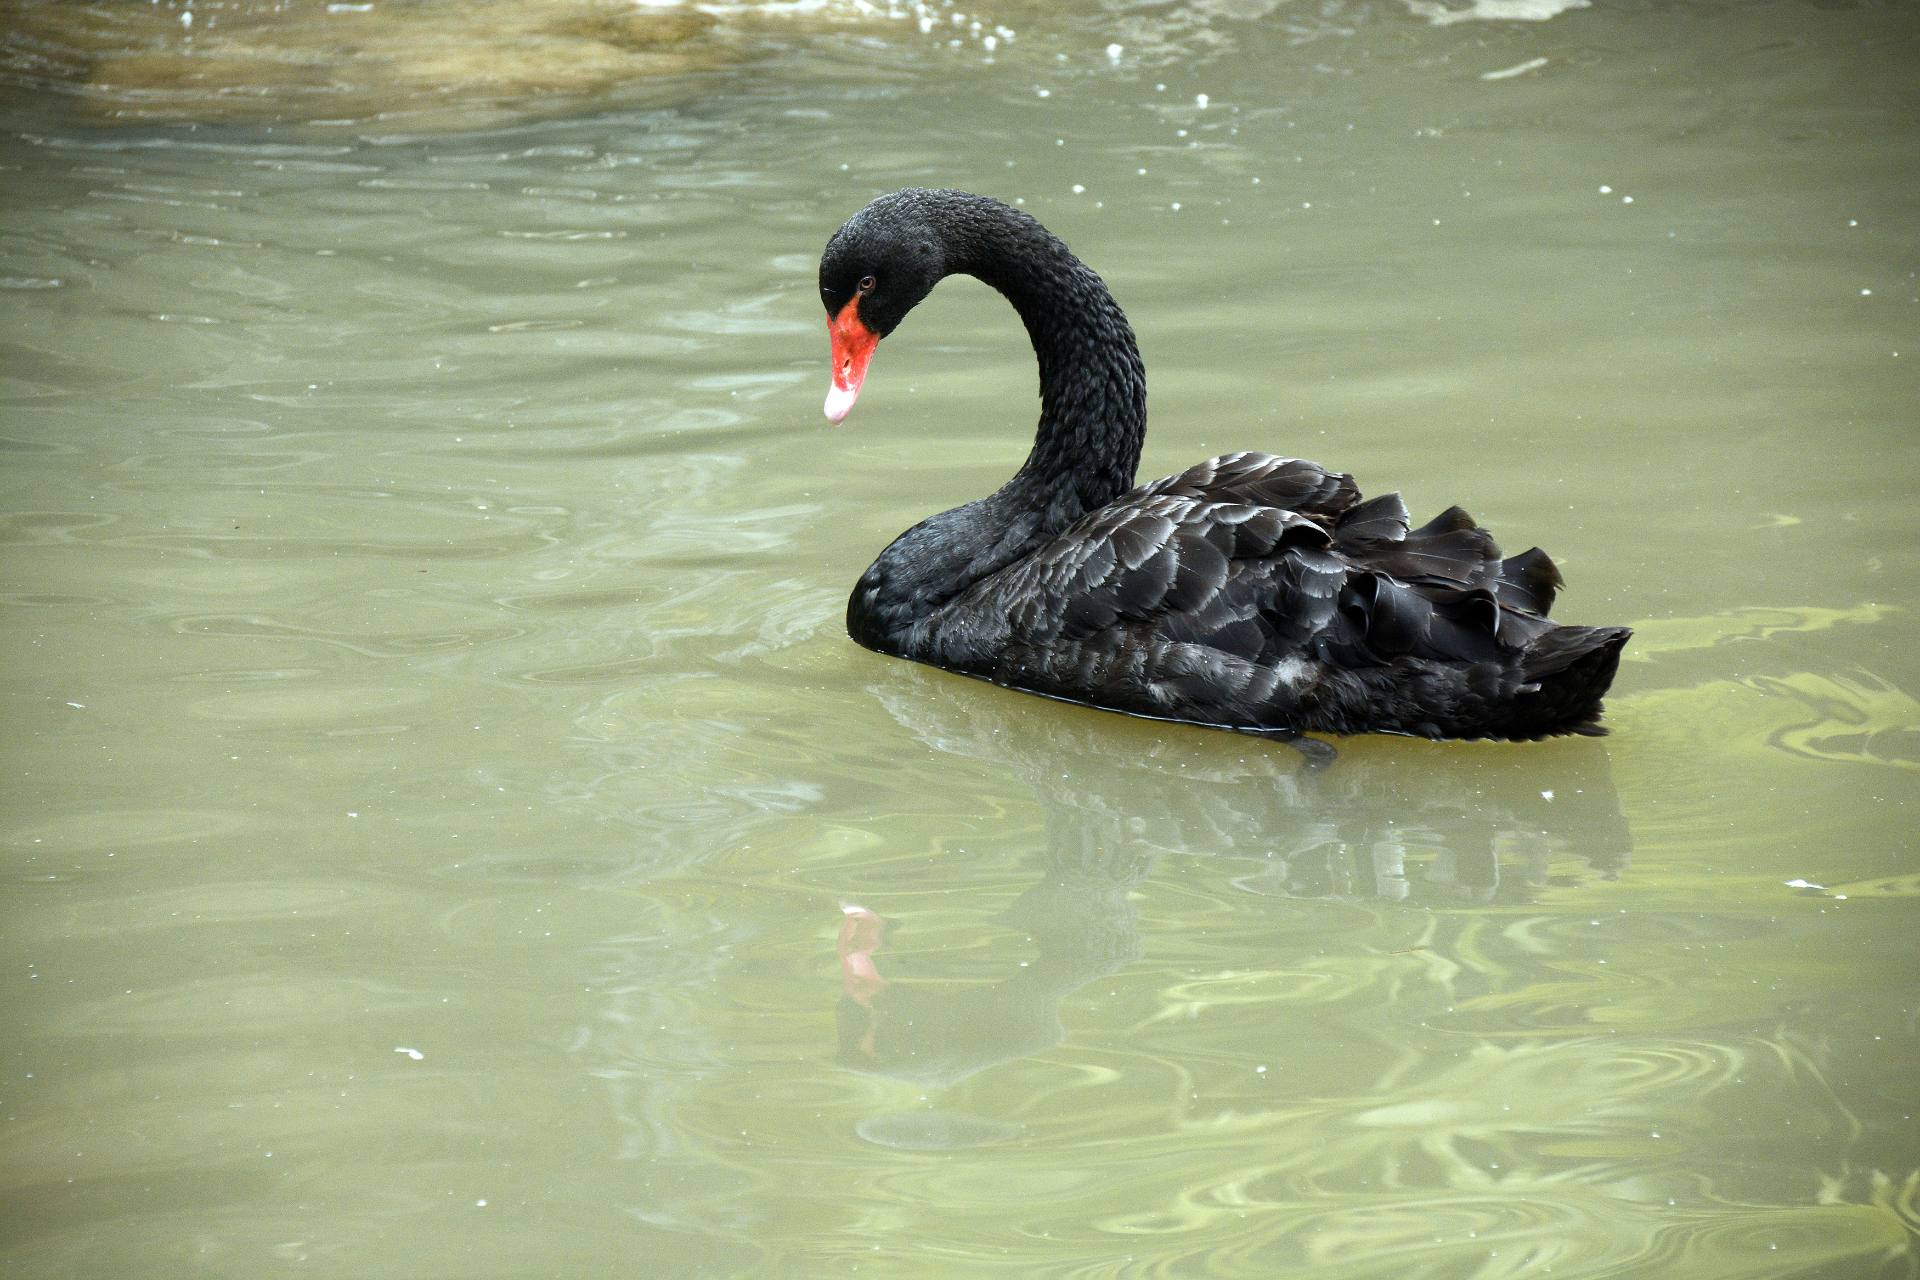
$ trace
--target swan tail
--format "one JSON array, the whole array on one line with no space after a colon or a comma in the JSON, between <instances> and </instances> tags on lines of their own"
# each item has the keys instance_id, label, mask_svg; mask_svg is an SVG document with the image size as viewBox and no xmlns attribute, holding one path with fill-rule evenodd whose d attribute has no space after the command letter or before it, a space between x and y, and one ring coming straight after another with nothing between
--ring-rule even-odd
<instances>
[{"instance_id":1,"label":"swan tail","mask_svg":"<svg viewBox=\"0 0 1920 1280\"><path fill-rule=\"evenodd\" d=\"M1568 733L1599 737L1607 732L1599 723L1603 697L1615 676L1621 651L1632 633L1627 627L1557 626L1537 635L1521 653L1518 674L1522 684L1514 700L1511 736L1527 738Z\"/></svg>"}]
</instances>

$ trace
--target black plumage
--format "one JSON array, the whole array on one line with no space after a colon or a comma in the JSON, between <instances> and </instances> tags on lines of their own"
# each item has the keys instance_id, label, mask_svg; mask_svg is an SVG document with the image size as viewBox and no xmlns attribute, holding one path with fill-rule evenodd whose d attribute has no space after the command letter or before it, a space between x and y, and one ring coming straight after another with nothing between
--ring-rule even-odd
<instances>
[{"instance_id":1,"label":"black plumage","mask_svg":"<svg viewBox=\"0 0 1920 1280\"><path fill-rule=\"evenodd\" d=\"M1397 493L1363 500L1351 477L1305 461L1255 453L1226 454L1136 489L1132 484L1145 429L1145 376L1131 330L1103 282L1030 215L975 194L911 189L875 200L830 239L819 272L838 362L828 413L837 419L851 407L870 352L946 274L971 273L1006 295L1027 327L1039 364L1042 410L1033 450L1019 472L996 493L925 520L896 539L859 580L847 607L849 633L865 647L1045 695L1132 714L1266 734L1393 732L1433 737L1528 738L1571 732L1593 734L1628 628L1561 626L1546 618L1562 578L1538 548L1504 560L1492 537L1457 506L1415 529ZM865 342L856 365L843 355Z\"/></svg>"}]
</instances>

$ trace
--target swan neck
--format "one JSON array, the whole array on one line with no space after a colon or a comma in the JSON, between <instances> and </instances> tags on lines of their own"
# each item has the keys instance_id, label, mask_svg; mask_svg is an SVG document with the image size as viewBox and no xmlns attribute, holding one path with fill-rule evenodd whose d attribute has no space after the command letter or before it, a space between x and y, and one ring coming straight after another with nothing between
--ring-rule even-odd
<instances>
[{"instance_id":1,"label":"swan neck","mask_svg":"<svg viewBox=\"0 0 1920 1280\"><path fill-rule=\"evenodd\" d=\"M1146 426L1145 374L1133 331L1105 283L1058 239L1028 215L993 202L980 201L991 216L962 217L961 233L951 239L950 271L973 275L1005 295L1028 331L1038 366L1041 408L1033 449L1009 486L1054 495L1065 491L1077 496L1081 512L1103 506L1133 487Z\"/></svg>"},{"instance_id":2,"label":"swan neck","mask_svg":"<svg viewBox=\"0 0 1920 1280\"><path fill-rule=\"evenodd\" d=\"M1132 488L1145 432L1145 375L1133 332L1103 281L1027 214L990 200L957 192L914 192L913 199L944 259L939 275L970 274L1007 296L1028 331L1038 364L1042 408L1032 450L1019 470L999 491L928 518L899 536L864 574L848 603L848 628L855 641L881 651L919 658L962 641L936 638L937 612L972 585L1029 556L1086 513L1107 505Z\"/></svg>"}]
</instances>

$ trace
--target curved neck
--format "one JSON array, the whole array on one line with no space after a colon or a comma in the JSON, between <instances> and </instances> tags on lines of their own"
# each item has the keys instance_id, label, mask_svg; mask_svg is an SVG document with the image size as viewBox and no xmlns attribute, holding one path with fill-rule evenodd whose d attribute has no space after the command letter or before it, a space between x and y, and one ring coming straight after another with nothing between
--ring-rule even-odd
<instances>
[{"instance_id":1,"label":"curved neck","mask_svg":"<svg viewBox=\"0 0 1920 1280\"><path fill-rule=\"evenodd\" d=\"M943 234L947 272L973 275L1006 296L1026 326L1039 366L1041 413L1031 454L1007 488L1079 506L1069 519L1112 501L1133 486L1146 426L1145 373L1132 329L1102 279L1032 217L998 202L960 193L937 193L949 197L936 204L936 225Z\"/></svg>"},{"instance_id":2,"label":"curved neck","mask_svg":"<svg viewBox=\"0 0 1920 1280\"><path fill-rule=\"evenodd\" d=\"M943 256L942 275L969 273L1008 297L1028 330L1039 366L1042 408L1032 451L1018 472L994 494L926 519L898 537L864 574L848 604L848 627L857 642L885 652L915 657L931 639L934 612L972 585L1024 559L1085 513L1109 504L1132 487L1145 432L1145 375L1133 333L1103 281L1031 217L992 200L959 192L913 192L912 196ZM944 653L943 666L959 661L951 648Z\"/></svg>"}]
</instances>

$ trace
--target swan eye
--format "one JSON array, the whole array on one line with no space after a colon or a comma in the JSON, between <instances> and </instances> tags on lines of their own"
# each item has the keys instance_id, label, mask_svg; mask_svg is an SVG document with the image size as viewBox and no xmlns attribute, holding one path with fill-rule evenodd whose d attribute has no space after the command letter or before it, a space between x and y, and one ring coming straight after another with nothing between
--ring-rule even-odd
<instances>
[{"instance_id":1,"label":"swan eye","mask_svg":"<svg viewBox=\"0 0 1920 1280\"><path fill-rule=\"evenodd\" d=\"M868 293L875 287L876 283L875 277L870 274L861 278L857 286L859 294L864 294Z\"/></svg>"}]
</instances>

